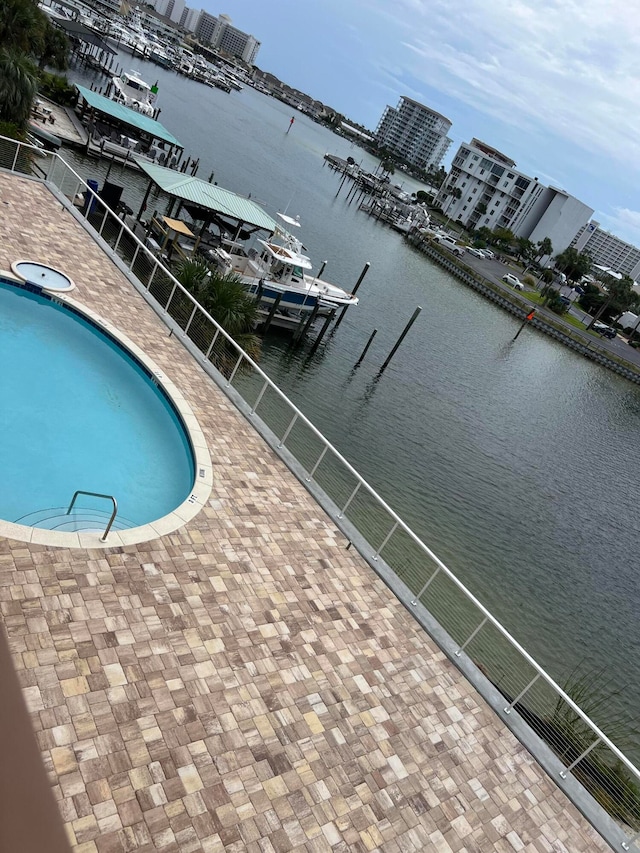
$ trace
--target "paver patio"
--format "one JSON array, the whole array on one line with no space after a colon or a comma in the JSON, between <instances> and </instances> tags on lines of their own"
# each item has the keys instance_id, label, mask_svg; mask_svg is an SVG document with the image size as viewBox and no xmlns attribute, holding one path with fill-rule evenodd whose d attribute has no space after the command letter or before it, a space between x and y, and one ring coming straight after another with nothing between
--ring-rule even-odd
<instances>
[{"instance_id":1,"label":"paver patio","mask_svg":"<svg viewBox=\"0 0 640 853\"><path fill-rule=\"evenodd\" d=\"M113 323L147 352L185 394L207 438L214 468L214 485L209 504L181 530L143 544L92 550L51 548L0 538L0 611L39 745L70 838L78 853L237 851L389 851L530 851L597 851L610 849L353 549L347 551L344 536L167 329L101 250L42 184L0 173L0 268L22 257L54 265L78 283L73 296Z\"/></svg>"}]
</instances>

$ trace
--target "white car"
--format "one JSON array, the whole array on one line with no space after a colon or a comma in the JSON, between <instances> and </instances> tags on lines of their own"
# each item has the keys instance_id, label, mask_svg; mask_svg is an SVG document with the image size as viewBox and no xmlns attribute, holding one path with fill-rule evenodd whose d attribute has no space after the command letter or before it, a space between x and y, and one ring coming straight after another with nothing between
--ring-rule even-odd
<instances>
[{"instance_id":1,"label":"white car","mask_svg":"<svg viewBox=\"0 0 640 853\"><path fill-rule=\"evenodd\" d=\"M467 251L474 256L482 259L486 259L486 255L484 250L473 247L467 247Z\"/></svg>"},{"instance_id":2,"label":"white car","mask_svg":"<svg viewBox=\"0 0 640 853\"><path fill-rule=\"evenodd\" d=\"M482 251L485 258L492 259L496 256L495 255L493 251L487 248L484 248L480 251Z\"/></svg>"},{"instance_id":3,"label":"white car","mask_svg":"<svg viewBox=\"0 0 640 853\"><path fill-rule=\"evenodd\" d=\"M442 247L447 249L457 255L462 255L464 251L463 247L456 243L455 239L449 235L439 233L433 239Z\"/></svg>"},{"instance_id":4,"label":"white car","mask_svg":"<svg viewBox=\"0 0 640 853\"><path fill-rule=\"evenodd\" d=\"M502 280L509 284L517 290L524 290L524 285L516 276L511 273L507 273L502 276Z\"/></svg>"}]
</instances>

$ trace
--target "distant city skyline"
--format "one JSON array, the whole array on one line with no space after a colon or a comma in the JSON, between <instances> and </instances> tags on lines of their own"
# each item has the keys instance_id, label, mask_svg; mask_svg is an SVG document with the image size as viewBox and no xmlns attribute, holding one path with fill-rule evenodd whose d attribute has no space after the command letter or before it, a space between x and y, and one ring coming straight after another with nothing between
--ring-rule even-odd
<instances>
[{"instance_id":1,"label":"distant city skyline","mask_svg":"<svg viewBox=\"0 0 640 853\"><path fill-rule=\"evenodd\" d=\"M387 105L394 105L401 96L408 96L449 117L453 123L449 136L454 140L444 164L448 170L452 154L462 142L476 136L515 159L518 169L569 192L595 209L594 217L606 229L635 244L640 244L640 157L634 156L640 147L640 113L637 109L640 80L635 70L640 49L640 21L618 0L584 0L580 5L559 4L554 0L444 0L337 0L283 0L270 4L249 0L200 0L203 9L212 14L228 13L235 26L262 42L257 65L373 131Z\"/></svg>"}]
</instances>

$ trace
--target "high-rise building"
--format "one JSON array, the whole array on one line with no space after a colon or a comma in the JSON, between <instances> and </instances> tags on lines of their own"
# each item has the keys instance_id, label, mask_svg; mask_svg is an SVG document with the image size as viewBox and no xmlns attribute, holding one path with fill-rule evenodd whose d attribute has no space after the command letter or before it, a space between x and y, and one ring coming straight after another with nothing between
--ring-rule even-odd
<instances>
[{"instance_id":1,"label":"high-rise building","mask_svg":"<svg viewBox=\"0 0 640 853\"><path fill-rule=\"evenodd\" d=\"M535 243L549 237L552 242L554 255L568 247L577 233L590 219L594 210L561 189L547 186L517 170L515 161L475 137L471 142L461 145L453 160L451 170L436 199L446 216L472 230L485 226L492 230L497 227L508 228L518 237L523 237Z\"/></svg>"},{"instance_id":2,"label":"high-rise building","mask_svg":"<svg viewBox=\"0 0 640 853\"><path fill-rule=\"evenodd\" d=\"M396 109L387 105L378 125L375 135L377 144L403 159L408 163L418 168L426 169L430 166L438 168L451 142L447 135L451 127L451 122L447 118L425 106L407 97L401 97Z\"/></svg>"},{"instance_id":3,"label":"high-rise building","mask_svg":"<svg viewBox=\"0 0 640 853\"><path fill-rule=\"evenodd\" d=\"M204 11L201 12L195 32L195 34L200 43L204 45L212 44L213 39L218 23L218 18Z\"/></svg>"},{"instance_id":4,"label":"high-rise building","mask_svg":"<svg viewBox=\"0 0 640 853\"><path fill-rule=\"evenodd\" d=\"M180 20L180 26L190 32L195 33L198 26L199 20L203 10L197 9L193 9L186 6L182 14Z\"/></svg>"},{"instance_id":5,"label":"high-rise building","mask_svg":"<svg viewBox=\"0 0 640 853\"><path fill-rule=\"evenodd\" d=\"M254 65L261 44L254 37L239 30L233 26L229 16L222 14L216 17L206 12L201 11L194 31L199 41L204 45L208 45L215 50L219 50L231 56L241 59L249 65Z\"/></svg>"},{"instance_id":6,"label":"high-rise building","mask_svg":"<svg viewBox=\"0 0 640 853\"><path fill-rule=\"evenodd\" d=\"M606 267L622 274L626 274L636 281L640 279L640 249L616 236L600 228L598 222L592 221L584 226L576 236L571 245L581 252L585 251L589 254L594 265Z\"/></svg>"}]
</instances>

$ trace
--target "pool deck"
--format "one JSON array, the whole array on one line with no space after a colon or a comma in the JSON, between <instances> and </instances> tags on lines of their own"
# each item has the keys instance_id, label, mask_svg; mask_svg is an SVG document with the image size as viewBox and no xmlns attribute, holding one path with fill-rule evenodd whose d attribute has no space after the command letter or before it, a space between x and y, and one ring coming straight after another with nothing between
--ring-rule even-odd
<instances>
[{"instance_id":1,"label":"pool deck","mask_svg":"<svg viewBox=\"0 0 640 853\"><path fill-rule=\"evenodd\" d=\"M145 543L96 550L55 548L0 538L0 613L46 769L76 853L268 851L387 851L585 853L610 849L471 686L353 549L346 550L344 536L168 330L97 245L41 184L0 173L0 268L7 270L15 259L31 259L58 267L78 284L72 296L118 327L152 357L183 392L207 437L214 470L213 492L202 512L177 531Z\"/></svg>"}]
</instances>

